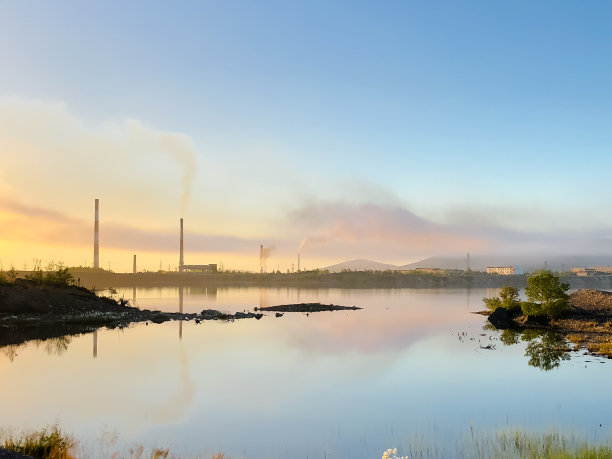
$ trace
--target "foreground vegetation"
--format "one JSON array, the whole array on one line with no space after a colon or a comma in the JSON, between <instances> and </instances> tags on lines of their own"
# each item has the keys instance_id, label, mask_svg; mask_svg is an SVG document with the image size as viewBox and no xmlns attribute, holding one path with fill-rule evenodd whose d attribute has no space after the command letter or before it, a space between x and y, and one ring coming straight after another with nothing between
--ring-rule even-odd
<instances>
[{"instance_id":1,"label":"foreground vegetation","mask_svg":"<svg viewBox=\"0 0 612 459\"><path fill-rule=\"evenodd\" d=\"M604 441L594 442L575 434L566 435L556 430L540 433L526 432L519 429L503 429L490 432L477 432L472 426L469 432L459 438L454 445L443 447L436 440L424 441L422 436L415 436L401 442L402 446L398 448L383 450L382 459L432 458L448 456L482 458L543 458L558 459L581 458L587 459L612 458L612 445L609 438ZM10 436L6 438L0 437L1 443L7 450L31 456L37 459L61 459L111 457L120 457L134 459L145 459L180 458L168 448L153 447L147 450L143 445L128 447L123 452L116 448L117 436L110 439L104 435L99 440L99 444L86 448L71 436L63 432L56 426L52 427L24 434L17 438ZM231 459L219 452L211 455L197 455L198 458Z\"/></svg>"},{"instance_id":2,"label":"foreground vegetation","mask_svg":"<svg viewBox=\"0 0 612 459\"><path fill-rule=\"evenodd\" d=\"M49 428L42 429L42 430L23 434L19 437L10 436L3 441L3 445L7 450L15 452L38 459L70 459L73 457L68 452L75 446L75 442L71 436L64 433L56 425Z\"/></svg>"}]
</instances>

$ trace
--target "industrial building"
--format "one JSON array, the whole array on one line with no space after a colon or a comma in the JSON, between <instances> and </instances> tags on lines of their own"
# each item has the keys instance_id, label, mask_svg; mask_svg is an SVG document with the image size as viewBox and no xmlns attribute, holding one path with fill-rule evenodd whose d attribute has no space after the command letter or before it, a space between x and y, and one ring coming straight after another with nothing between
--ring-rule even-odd
<instances>
[{"instance_id":1,"label":"industrial building","mask_svg":"<svg viewBox=\"0 0 612 459\"><path fill-rule=\"evenodd\" d=\"M601 274L612 274L612 267L590 267L586 268L572 268L570 271L578 276L583 277Z\"/></svg>"}]
</instances>

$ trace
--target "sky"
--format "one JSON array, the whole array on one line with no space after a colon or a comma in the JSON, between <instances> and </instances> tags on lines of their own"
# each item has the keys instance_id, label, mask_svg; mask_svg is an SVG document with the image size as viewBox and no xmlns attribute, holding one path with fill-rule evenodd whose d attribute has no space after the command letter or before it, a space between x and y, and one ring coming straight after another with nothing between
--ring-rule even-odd
<instances>
[{"instance_id":1,"label":"sky","mask_svg":"<svg viewBox=\"0 0 612 459\"><path fill-rule=\"evenodd\" d=\"M185 221L185 263L194 264L218 263L225 269L260 271L259 245L269 248L267 270L296 270L298 249L304 270L360 257L400 265L431 256L466 254L612 254L612 195L609 190L612 136L612 30L608 24L612 6L609 2L359 1L86 1L0 0L0 262L4 268L61 261L68 265L92 266L94 198L100 198L100 256L102 267L131 272L134 253L142 270L177 269L179 218Z\"/></svg>"}]
</instances>

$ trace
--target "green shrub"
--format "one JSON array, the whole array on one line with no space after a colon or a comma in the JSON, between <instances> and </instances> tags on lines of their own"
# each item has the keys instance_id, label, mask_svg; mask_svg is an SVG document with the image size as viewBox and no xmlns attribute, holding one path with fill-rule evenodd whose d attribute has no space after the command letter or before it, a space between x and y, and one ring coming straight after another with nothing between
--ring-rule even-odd
<instances>
[{"instance_id":1,"label":"green shrub","mask_svg":"<svg viewBox=\"0 0 612 459\"><path fill-rule=\"evenodd\" d=\"M533 316L541 316L545 315L541 306L542 305L532 302L522 302L521 304L521 308L522 312L524 315Z\"/></svg>"},{"instance_id":2,"label":"green shrub","mask_svg":"<svg viewBox=\"0 0 612 459\"><path fill-rule=\"evenodd\" d=\"M525 291L526 296L529 301L522 304L521 308L524 314L536 316L546 316L550 318L557 318L564 314L569 306L569 296L565 293L569 288L569 284L561 283L558 277L551 272L547 271L542 271L527 278L528 286Z\"/></svg>"},{"instance_id":3,"label":"green shrub","mask_svg":"<svg viewBox=\"0 0 612 459\"><path fill-rule=\"evenodd\" d=\"M488 310L493 311L499 307L505 308L509 311L513 311L517 310L522 306L518 299L519 294L519 290L516 288L508 286L503 286L500 290L498 297L490 298L484 298L483 301L485 305Z\"/></svg>"}]
</instances>

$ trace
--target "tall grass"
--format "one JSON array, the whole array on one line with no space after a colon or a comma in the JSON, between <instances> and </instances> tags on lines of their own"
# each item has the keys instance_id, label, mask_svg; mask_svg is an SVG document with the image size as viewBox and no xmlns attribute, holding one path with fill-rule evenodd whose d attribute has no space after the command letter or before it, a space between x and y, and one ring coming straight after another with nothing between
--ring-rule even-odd
<instances>
[{"instance_id":1,"label":"tall grass","mask_svg":"<svg viewBox=\"0 0 612 459\"><path fill-rule=\"evenodd\" d=\"M419 435L405 441L403 451L396 449L383 451L382 455L384 459L430 458L445 457L487 458L567 459L571 458L590 459L612 458L612 447L610 442L591 442L582 436L573 434L567 435L554 430L543 433L531 433L516 429L504 429L491 432L479 432L471 427L469 435L458 439L452 451L445 451L445 447L439 448L435 436L429 442ZM16 439L11 436L3 442L4 448L39 459L70 459L98 457L118 457L133 459L143 459L148 456L152 459L180 458L170 452L170 448L152 448L147 455L143 446L132 447L122 454L117 448L117 435L113 436L108 446L108 438L95 446L86 447L82 444L77 448L73 437L64 433L56 426L23 435ZM212 459L230 459L221 452L212 455ZM341 451L333 456L342 457ZM210 457L199 454L198 458Z\"/></svg>"},{"instance_id":2,"label":"tall grass","mask_svg":"<svg viewBox=\"0 0 612 459\"><path fill-rule=\"evenodd\" d=\"M17 440L11 436L4 441L4 448L16 452L39 459L75 459L68 451L73 447L75 443L71 436L65 434L55 425L50 428L35 432L22 434Z\"/></svg>"}]
</instances>

